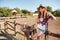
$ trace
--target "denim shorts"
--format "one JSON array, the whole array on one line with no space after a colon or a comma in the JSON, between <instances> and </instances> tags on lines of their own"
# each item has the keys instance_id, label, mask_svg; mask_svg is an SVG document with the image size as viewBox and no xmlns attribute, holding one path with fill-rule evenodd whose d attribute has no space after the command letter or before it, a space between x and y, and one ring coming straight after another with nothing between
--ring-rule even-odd
<instances>
[{"instance_id":1,"label":"denim shorts","mask_svg":"<svg viewBox=\"0 0 60 40\"><path fill-rule=\"evenodd\" d=\"M43 32L47 31L46 30L46 26L41 24L39 24L37 25L37 29L38 29Z\"/></svg>"}]
</instances>

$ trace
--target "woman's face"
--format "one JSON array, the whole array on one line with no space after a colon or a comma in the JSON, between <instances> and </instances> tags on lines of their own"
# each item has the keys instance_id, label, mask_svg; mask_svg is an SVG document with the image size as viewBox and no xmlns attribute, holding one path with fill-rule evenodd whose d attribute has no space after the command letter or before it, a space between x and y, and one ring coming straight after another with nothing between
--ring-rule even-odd
<instances>
[{"instance_id":1,"label":"woman's face","mask_svg":"<svg viewBox=\"0 0 60 40\"><path fill-rule=\"evenodd\" d=\"M46 9L41 7L40 10L40 12L42 12L46 10Z\"/></svg>"},{"instance_id":2,"label":"woman's face","mask_svg":"<svg viewBox=\"0 0 60 40\"><path fill-rule=\"evenodd\" d=\"M43 12L44 11L43 8L40 8L40 12Z\"/></svg>"}]
</instances>

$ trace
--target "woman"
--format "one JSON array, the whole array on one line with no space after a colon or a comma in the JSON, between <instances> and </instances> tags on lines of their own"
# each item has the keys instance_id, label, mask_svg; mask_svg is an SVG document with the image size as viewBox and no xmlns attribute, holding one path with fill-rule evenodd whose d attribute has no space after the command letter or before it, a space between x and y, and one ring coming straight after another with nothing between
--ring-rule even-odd
<instances>
[{"instance_id":1,"label":"woman","mask_svg":"<svg viewBox=\"0 0 60 40\"><path fill-rule=\"evenodd\" d=\"M36 26L37 33L34 34L32 38L34 40L40 40L40 35L44 33L45 33L46 29L46 24L49 18L50 19L56 19L56 17L54 17L51 13L46 11L47 8L45 7L46 6L40 5L37 10L38 10L38 16L37 27Z\"/></svg>"}]
</instances>

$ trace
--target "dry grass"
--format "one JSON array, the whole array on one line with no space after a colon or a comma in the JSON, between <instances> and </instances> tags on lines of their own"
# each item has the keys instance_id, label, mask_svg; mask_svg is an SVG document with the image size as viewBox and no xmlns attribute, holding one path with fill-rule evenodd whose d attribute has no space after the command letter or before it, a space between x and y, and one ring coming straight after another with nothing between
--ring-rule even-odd
<instances>
[{"instance_id":1,"label":"dry grass","mask_svg":"<svg viewBox=\"0 0 60 40\"><path fill-rule=\"evenodd\" d=\"M55 20L49 20L48 25L49 25L48 28L50 32L51 30L51 32L60 34L60 17L56 17L58 18ZM22 18L20 18L16 19L16 22L21 24L28 23L26 24L30 25L36 24L37 17L36 16L34 17ZM26 37L25 37L20 34L16 34L16 38L19 40L26 40ZM56 38L56 37L49 36L48 40L60 40L60 38ZM16 28L17 30L15 31L18 31L22 33L24 33L20 31L20 27L22 27L17 25ZM15 19L10 19L8 20L13 22L14 20ZM44 40L43 37L44 35L41 36L42 39L40 40ZM9 30L9 32L10 32L10 31Z\"/></svg>"}]
</instances>

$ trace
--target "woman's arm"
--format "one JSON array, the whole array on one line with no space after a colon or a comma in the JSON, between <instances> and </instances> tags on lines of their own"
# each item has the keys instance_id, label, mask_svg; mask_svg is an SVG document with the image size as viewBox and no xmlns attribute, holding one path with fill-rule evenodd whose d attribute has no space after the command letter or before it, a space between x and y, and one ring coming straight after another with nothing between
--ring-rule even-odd
<instances>
[{"instance_id":1,"label":"woman's arm","mask_svg":"<svg viewBox=\"0 0 60 40\"><path fill-rule=\"evenodd\" d=\"M51 15L54 20L56 20L56 17L53 15Z\"/></svg>"},{"instance_id":2,"label":"woman's arm","mask_svg":"<svg viewBox=\"0 0 60 40\"><path fill-rule=\"evenodd\" d=\"M50 16L50 18L56 20L56 17L52 14L49 12L48 11L48 16Z\"/></svg>"}]
</instances>

